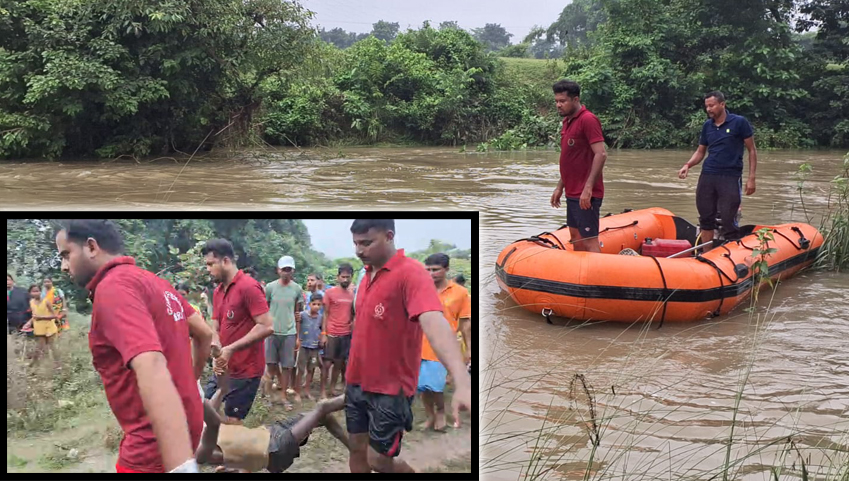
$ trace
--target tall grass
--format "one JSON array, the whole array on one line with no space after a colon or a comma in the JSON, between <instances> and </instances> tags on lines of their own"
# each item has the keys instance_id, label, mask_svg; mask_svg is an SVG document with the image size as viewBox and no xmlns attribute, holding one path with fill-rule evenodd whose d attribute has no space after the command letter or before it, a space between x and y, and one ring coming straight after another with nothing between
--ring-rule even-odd
<instances>
[{"instance_id":1,"label":"tall grass","mask_svg":"<svg viewBox=\"0 0 849 481\"><path fill-rule=\"evenodd\" d=\"M56 341L56 365L51 360L49 354L45 355L38 364L33 365L30 358L35 349L35 340L16 335L7 335L7 434L13 436L52 431L79 417L80 413L90 411L109 413L109 408L104 395L100 378L93 367L87 339L87 330L82 327L64 332Z\"/></svg>"},{"instance_id":2,"label":"tall grass","mask_svg":"<svg viewBox=\"0 0 849 481\"><path fill-rule=\"evenodd\" d=\"M828 198L828 209L823 217L820 229L824 236L824 241L817 264L825 268L837 271L849 269L849 152L844 157L842 172L832 180Z\"/></svg>"},{"instance_id":3,"label":"tall grass","mask_svg":"<svg viewBox=\"0 0 849 481\"><path fill-rule=\"evenodd\" d=\"M815 266L824 269L838 271L849 269L849 151L844 157L841 171L831 180L827 198L827 204L826 209L822 216L819 229L824 238ZM814 169L809 163L805 163L800 166L796 175L798 180L797 187L802 207L809 224L811 219L804 202L804 184Z\"/></svg>"}]
</instances>

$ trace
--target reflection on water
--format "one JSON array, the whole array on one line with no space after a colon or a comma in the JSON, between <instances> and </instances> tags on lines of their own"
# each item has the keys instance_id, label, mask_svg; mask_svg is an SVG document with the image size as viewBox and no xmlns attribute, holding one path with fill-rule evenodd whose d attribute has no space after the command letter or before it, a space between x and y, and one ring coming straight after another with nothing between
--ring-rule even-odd
<instances>
[{"instance_id":1,"label":"reflection on water","mask_svg":"<svg viewBox=\"0 0 849 481\"><path fill-rule=\"evenodd\" d=\"M512 241L561 226L566 214L547 205L557 177L554 155L534 162L518 161L507 167L494 167L488 176L507 176L516 180L497 200L484 205L481 223L481 303L486 364L482 384L482 469L487 480L530 478L583 479L587 471L593 479L709 479L729 463L729 479L772 480L771 468L783 465L781 479L802 478L801 459L817 479L838 479L838 469L849 463L849 358L845 353L849 319L849 275L808 271L760 295L758 316L738 310L725 317L703 322L664 325L662 329L607 323L579 324L555 319L555 325L547 325L543 317L518 307L499 290L492 273L496 254ZM743 223L775 223L810 220L815 226L827 200L828 181L838 172L842 152L761 152L756 194L743 200ZM612 152L605 170L606 197L601 212L620 212L626 208L663 207L696 222L695 189L697 174L682 182L674 175L690 152L629 152ZM587 397L569 391L570 382L577 372L585 375L591 385L601 443L594 448ZM807 214L801 210L795 173L802 162L812 162L815 174L805 185Z\"/></svg>"}]
</instances>

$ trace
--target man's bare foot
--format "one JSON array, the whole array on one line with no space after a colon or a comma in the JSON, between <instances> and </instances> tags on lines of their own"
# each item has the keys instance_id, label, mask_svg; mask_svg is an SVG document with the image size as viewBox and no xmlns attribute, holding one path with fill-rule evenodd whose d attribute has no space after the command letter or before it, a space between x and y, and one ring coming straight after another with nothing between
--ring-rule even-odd
<instances>
[{"instance_id":1,"label":"man's bare foot","mask_svg":"<svg viewBox=\"0 0 849 481\"><path fill-rule=\"evenodd\" d=\"M430 418L428 418L426 422L421 424L421 429L425 431L432 429L433 429L434 424L434 420Z\"/></svg>"},{"instance_id":2,"label":"man's bare foot","mask_svg":"<svg viewBox=\"0 0 849 481\"><path fill-rule=\"evenodd\" d=\"M298 394L300 393L295 392L293 398L294 403L298 404L302 404L302 400L300 395Z\"/></svg>"},{"instance_id":3,"label":"man's bare foot","mask_svg":"<svg viewBox=\"0 0 849 481\"><path fill-rule=\"evenodd\" d=\"M441 432L445 432L446 422L444 413L437 413L436 416L433 427L434 431Z\"/></svg>"}]
</instances>

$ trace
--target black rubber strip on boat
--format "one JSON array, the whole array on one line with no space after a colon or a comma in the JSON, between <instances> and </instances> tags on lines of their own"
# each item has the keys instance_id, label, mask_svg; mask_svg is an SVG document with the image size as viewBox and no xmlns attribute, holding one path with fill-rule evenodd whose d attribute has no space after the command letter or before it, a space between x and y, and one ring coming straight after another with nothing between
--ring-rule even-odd
<instances>
[{"instance_id":1,"label":"black rubber strip on boat","mask_svg":"<svg viewBox=\"0 0 849 481\"><path fill-rule=\"evenodd\" d=\"M496 264L496 274L508 287L565 296L580 298L644 301L651 301L656 302L661 295L669 302L707 302L736 297L751 289L753 282L751 277L739 283L708 289L680 289L669 292L669 289L590 285L574 284L515 275L506 273L502 265ZM820 248L815 248L770 266L769 271L771 277L811 260L815 260ZM668 296L663 295L668 292Z\"/></svg>"}]
</instances>

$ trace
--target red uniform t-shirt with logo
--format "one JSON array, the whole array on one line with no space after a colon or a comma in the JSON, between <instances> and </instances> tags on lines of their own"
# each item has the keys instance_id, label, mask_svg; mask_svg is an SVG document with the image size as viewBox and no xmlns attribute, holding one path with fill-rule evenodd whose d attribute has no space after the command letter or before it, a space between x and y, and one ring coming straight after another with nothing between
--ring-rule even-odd
<instances>
[{"instance_id":1,"label":"red uniform t-shirt with logo","mask_svg":"<svg viewBox=\"0 0 849 481\"><path fill-rule=\"evenodd\" d=\"M372 267L367 267L367 275L359 286L356 301L356 318L346 376L346 383L360 385L363 391L379 394L413 396L416 391L421 361L422 331L418 319L421 314L431 311L442 312L442 305L432 279L421 263L404 255L404 250L400 249L371 279Z\"/></svg>"},{"instance_id":2,"label":"red uniform t-shirt with logo","mask_svg":"<svg viewBox=\"0 0 849 481\"><path fill-rule=\"evenodd\" d=\"M222 347L226 347L248 334L256 324L254 318L269 312L269 308L264 291L260 282L246 275L239 269L225 292L223 282L215 289L213 300L213 318L219 320L219 335ZM234 352L228 364L230 377L234 379L248 379L262 377L265 367L265 359L263 349L263 342L258 342L245 349Z\"/></svg>"},{"instance_id":3,"label":"red uniform t-shirt with logo","mask_svg":"<svg viewBox=\"0 0 849 481\"><path fill-rule=\"evenodd\" d=\"M327 311L327 334L334 336L345 336L352 333L352 306L354 299L354 293L337 285L327 290L324 295L323 302Z\"/></svg>"},{"instance_id":4,"label":"red uniform t-shirt with logo","mask_svg":"<svg viewBox=\"0 0 849 481\"><path fill-rule=\"evenodd\" d=\"M162 353L186 414L193 450L197 449L203 427L203 409L193 371L187 318L195 312L187 301L180 296L168 282L136 266L132 257L117 257L100 269L86 287L91 293L93 307L89 343L95 367L102 379L107 400L125 434L120 446L118 464L131 470L146 472L163 472L164 468L154 432L143 405L134 371L128 366L136 356L145 352L157 351Z\"/></svg>"},{"instance_id":5,"label":"red uniform t-shirt with logo","mask_svg":"<svg viewBox=\"0 0 849 481\"><path fill-rule=\"evenodd\" d=\"M561 135L560 173L564 186L564 193L567 198L580 198L591 170L594 156L592 151L591 144L604 141L601 125L599 119L582 105L580 110L576 116L570 120L568 118L564 119ZM604 192L602 173L599 174L593 187L592 198L603 198Z\"/></svg>"}]
</instances>

